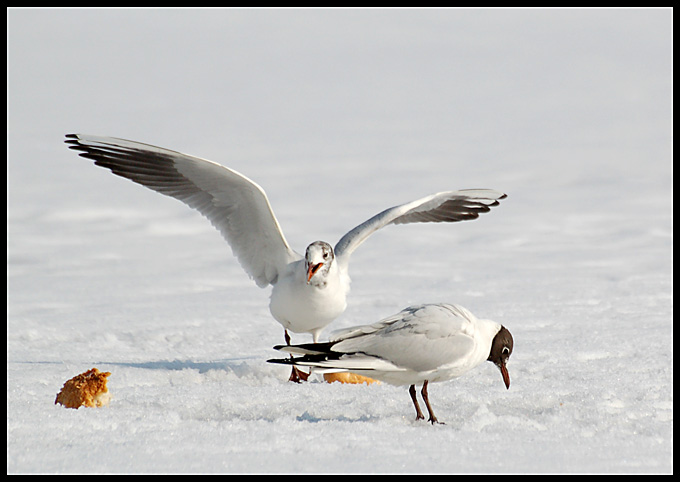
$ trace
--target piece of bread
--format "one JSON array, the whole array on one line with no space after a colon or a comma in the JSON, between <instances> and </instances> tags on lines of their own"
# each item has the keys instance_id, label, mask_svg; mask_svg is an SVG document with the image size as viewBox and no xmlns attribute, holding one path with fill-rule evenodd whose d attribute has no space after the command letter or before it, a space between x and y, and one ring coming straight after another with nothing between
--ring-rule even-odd
<instances>
[{"instance_id":1,"label":"piece of bread","mask_svg":"<svg viewBox=\"0 0 680 482\"><path fill-rule=\"evenodd\" d=\"M100 407L108 405L111 396L107 388L107 377L112 374L109 372L100 372L97 368L93 368L85 372L78 375L65 382L62 389L57 395L55 400L55 404L59 403L68 408L73 408L77 409L81 406L92 407Z\"/></svg>"},{"instance_id":2,"label":"piece of bread","mask_svg":"<svg viewBox=\"0 0 680 482\"><path fill-rule=\"evenodd\" d=\"M354 384L359 384L363 383L370 384L375 382L380 383L379 381L360 375L354 373L344 372L340 372L336 373L324 373L323 376L326 382L331 383L336 382Z\"/></svg>"}]
</instances>

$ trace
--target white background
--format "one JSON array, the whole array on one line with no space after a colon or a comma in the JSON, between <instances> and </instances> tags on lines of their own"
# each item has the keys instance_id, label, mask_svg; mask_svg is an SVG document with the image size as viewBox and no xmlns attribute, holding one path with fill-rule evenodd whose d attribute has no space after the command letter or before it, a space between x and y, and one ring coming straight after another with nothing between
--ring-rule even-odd
<instances>
[{"instance_id":1,"label":"white background","mask_svg":"<svg viewBox=\"0 0 680 482\"><path fill-rule=\"evenodd\" d=\"M7 116L7 469L9 473L326 472L434 473L446 472L672 472L673 441L672 11L668 9L366 10L154 10L9 9L8 13ZM227 245L205 219L182 204L112 175L65 148L63 135L73 132L128 138L208 158L237 170L264 186L290 244L300 251L317 238L335 243L347 230L387 207L442 190L488 187L509 193L501 205L472 223L388 227L367 241L352 257L350 307L328 330L376 321L413 303L447 301L463 305L478 316L502 322L515 336L515 351L508 366L513 384L506 391L497 369L487 362L462 378L430 386L430 399L443 426L416 422L406 388L386 385L290 384L286 367L267 364L284 333L268 312L269 290L259 290L241 269ZM71 410L53 404L63 381L94 366L107 371L113 400L108 408Z\"/></svg>"}]
</instances>

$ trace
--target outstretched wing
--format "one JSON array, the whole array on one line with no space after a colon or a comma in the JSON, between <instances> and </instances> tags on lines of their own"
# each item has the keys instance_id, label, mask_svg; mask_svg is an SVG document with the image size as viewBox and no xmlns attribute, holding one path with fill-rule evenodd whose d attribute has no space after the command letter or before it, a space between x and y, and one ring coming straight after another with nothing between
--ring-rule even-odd
<instances>
[{"instance_id":1,"label":"outstretched wing","mask_svg":"<svg viewBox=\"0 0 680 482\"><path fill-rule=\"evenodd\" d=\"M283 234L265 193L260 186L239 173L210 161L162 148L122 139L74 134L69 134L66 141L70 148L80 152L80 156L94 160L96 165L109 169L115 174L133 181L162 194L176 198L203 214L221 233L228 242L241 265L260 287L276 283L279 275L290 262L301 259L300 255L291 249Z\"/></svg>"},{"instance_id":2,"label":"outstretched wing","mask_svg":"<svg viewBox=\"0 0 680 482\"><path fill-rule=\"evenodd\" d=\"M467 190L453 191L437 193L412 202L390 208L376 215L353 229L343 236L335 246L336 259L346 267L352 252L359 246L372 234L383 227L390 224L424 223L429 222L455 222L475 219L482 213L489 212L491 207L498 205L500 200L506 198L506 194L494 190L484 189L469 189Z\"/></svg>"}]
</instances>

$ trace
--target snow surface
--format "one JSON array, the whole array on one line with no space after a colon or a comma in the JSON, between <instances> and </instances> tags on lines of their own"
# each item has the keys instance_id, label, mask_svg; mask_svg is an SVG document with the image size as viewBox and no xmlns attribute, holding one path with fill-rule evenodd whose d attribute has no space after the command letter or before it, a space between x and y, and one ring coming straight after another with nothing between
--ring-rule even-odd
<instances>
[{"instance_id":1,"label":"snow surface","mask_svg":"<svg viewBox=\"0 0 680 482\"><path fill-rule=\"evenodd\" d=\"M7 472L12 473L212 473L673 472L673 410L672 11L667 9L595 10L9 10L8 14L7 311ZM287 368L265 363L284 334L268 312L268 294L248 279L217 232L202 217L181 204L98 169L65 147L62 136L71 132L118 136L187 152L234 168L263 185L291 244L299 251L316 238L334 242L346 231L384 208L441 190L488 187L509 193L499 208L471 223L387 227L354 254L349 309L330 329L374 322L413 303L446 301L461 304L479 316L502 322L515 336L515 350L508 366L513 384L506 391L496 368L488 363L457 380L430 386L430 398L442 426L417 421L406 389L387 385L291 384ZM108 371L112 402L108 408L70 410L53 404L64 381L93 367Z\"/></svg>"}]
</instances>

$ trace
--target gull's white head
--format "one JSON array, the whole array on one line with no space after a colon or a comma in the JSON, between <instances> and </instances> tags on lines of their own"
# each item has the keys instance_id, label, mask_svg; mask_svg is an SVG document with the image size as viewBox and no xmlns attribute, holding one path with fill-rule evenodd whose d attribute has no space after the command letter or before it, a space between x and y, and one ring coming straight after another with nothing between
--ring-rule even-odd
<instances>
[{"instance_id":1,"label":"gull's white head","mask_svg":"<svg viewBox=\"0 0 680 482\"><path fill-rule=\"evenodd\" d=\"M306 278L307 284L311 284L315 286L322 286L326 283L325 278L326 278L334 260L334 253L332 248L328 243L321 241L316 241L309 245L306 250L305 259Z\"/></svg>"}]
</instances>

